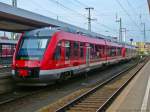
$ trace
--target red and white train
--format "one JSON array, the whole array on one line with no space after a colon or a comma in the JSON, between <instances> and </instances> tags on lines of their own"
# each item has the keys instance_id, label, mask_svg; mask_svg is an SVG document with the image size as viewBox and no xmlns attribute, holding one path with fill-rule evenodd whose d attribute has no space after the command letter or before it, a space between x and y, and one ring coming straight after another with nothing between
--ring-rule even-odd
<instances>
[{"instance_id":1,"label":"red and white train","mask_svg":"<svg viewBox=\"0 0 150 112\"><path fill-rule=\"evenodd\" d=\"M23 33L17 45L13 60L12 69L13 67L12 73L14 78L17 82L17 84L22 85L46 85L54 81L61 79L66 79L72 76L81 72L86 72L95 68L97 68L105 64L111 63L115 63L121 60L130 59L136 56L136 50L135 46L121 44L121 43L112 42L108 40L100 38L93 37L76 33L69 32L62 30L52 30L44 28L43 29L39 29Z\"/></svg>"}]
</instances>

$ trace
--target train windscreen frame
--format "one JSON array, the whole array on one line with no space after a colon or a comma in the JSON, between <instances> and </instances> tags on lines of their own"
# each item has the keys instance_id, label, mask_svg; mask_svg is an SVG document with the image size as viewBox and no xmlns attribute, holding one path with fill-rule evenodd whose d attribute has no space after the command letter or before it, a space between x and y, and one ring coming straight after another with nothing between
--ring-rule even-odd
<instances>
[{"instance_id":1,"label":"train windscreen frame","mask_svg":"<svg viewBox=\"0 0 150 112\"><path fill-rule=\"evenodd\" d=\"M45 50L47 47L48 43L50 39L50 37L46 36L24 36L21 41L19 46L20 46L17 54L16 59L25 60L39 60L43 57Z\"/></svg>"}]
</instances>

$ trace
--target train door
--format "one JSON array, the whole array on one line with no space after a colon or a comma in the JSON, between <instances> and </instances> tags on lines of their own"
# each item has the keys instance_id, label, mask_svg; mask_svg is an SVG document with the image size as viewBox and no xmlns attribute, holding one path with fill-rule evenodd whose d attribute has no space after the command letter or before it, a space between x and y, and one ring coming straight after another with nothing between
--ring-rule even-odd
<instances>
[{"instance_id":1,"label":"train door","mask_svg":"<svg viewBox=\"0 0 150 112\"><path fill-rule=\"evenodd\" d=\"M86 46L86 64L87 72L89 70L90 58L90 47L88 46Z\"/></svg>"},{"instance_id":2,"label":"train door","mask_svg":"<svg viewBox=\"0 0 150 112\"><path fill-rule=\"evenodd\" d=\"M65 65L70 65L71 50L70 41L65 41Z\"/></svg>"}]
</instances>

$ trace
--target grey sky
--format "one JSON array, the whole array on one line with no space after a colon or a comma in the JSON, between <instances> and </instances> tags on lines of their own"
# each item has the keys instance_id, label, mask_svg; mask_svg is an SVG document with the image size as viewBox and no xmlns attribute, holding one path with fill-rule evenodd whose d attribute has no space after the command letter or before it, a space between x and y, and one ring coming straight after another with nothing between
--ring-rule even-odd
<instances>
[{"instance_id":1,"label":"grey sky","mask_svg":"<svg viewBox=\"0 0 150 112\"><path fill-rule=\"evenodd\" d=\"M123 28L127 28L127 39L125 40L128 40L133 37L134 41L143 41L143 26L141 23L145 22L146 24L146 40L150 42L150 37L149 39L150 31L150 18L148 10L147 0L18 0L18 7L21 8L43 15L51 17L56 19L58 17L59 20L64 21L71 24L82 27L87 29L87 21L86 16L87 18L87 12L84 8L88 6L93 7L95 8L92 12L92 17L97 19L98 20L92 22L92 30L99 33L106 35L114 36L118 36L119 23L115 22L116 20L116 15L119 19L121 16L123 24ZM11 4L11 0L0 0L0 2Z\"/></svg>"}]
</instances>

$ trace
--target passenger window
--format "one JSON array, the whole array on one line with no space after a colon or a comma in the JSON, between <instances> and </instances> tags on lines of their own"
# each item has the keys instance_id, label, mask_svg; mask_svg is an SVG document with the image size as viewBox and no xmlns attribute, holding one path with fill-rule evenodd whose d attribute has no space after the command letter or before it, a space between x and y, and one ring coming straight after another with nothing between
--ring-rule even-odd
<instances>
[{"instance_id":1,"label":"passenger window","mask_svg":"<svg viewBox=\"0 0 150 112\"><path fill-rule=\"evenodd\" d=\"M91 56L90 54L92 60L93 58L94 60L95 53L94 49L94 45L92 44L90 44L90 52Z\"/></svg>"},{"instance_id":2,"label":"passenger window","mask_svg":"<svg viewBox=\"0 0 150 112\"><path fill-rule=\"evenodd\" d=\"M78 57L79 44L78 42L74 42L74 46L73 44L74 48L74 57Z\"/></svg>"},{"instance_id":3,"label":"passenger window","mask_svg":"<svg viewBox=\"0 0 150 112\"><path fill-rule=\"evenodd\" d=\"M60 41L57 45L54 55L54 59L57 60L59 60L61 56L61 43Z\"/></svg>"},{"instance_id":4,"label":"passenger window","mask_svg":"<svg viewBox=\"0 0 150 112\"><path fill-rule=\"evenodd\" d=\"M71 53L70 47L70 43L71 42L67 41L65 43L65 58L66 60L70 59Z\"/></svg>"},{"instance_id":5,"label":"passenger window","mask_svg":"<svg viewBox=\"0 0 150 112\"><path fill-rule=\"evenodd\" d=\"M121 56L121 48L119 46L118 51L118 55Z\"/></svg>"},{"instance_id":6,"label":"passenger window","mask_svg":"<svg viewBox=\"0 0 150 112\"><path fill-rule=\"evenodd\" d=\"M112 57L115 56L115 47L111 47L111 55Z\"/></svg>"},{"instance_id":7,"label":"passenger window","mask_svg":"<svg viewBox=\"0 0 150 112\"><path fill-rule=\"evenodd\" d=\"M111 47L107 46L107 56L110 56L110 48Z\"/></svg>"},{"instance_id":8,"label":"passenger window","mask_svg":"<svg viewBox=\"0 0 150 112\"><path fill-rule=\"evenodd\" d=\"M83 58L84 56L84 43L80 43L80 57Z\"/></svg>"},{"instance_id":9,"label":"passenger window","mask_svg":"<svg viewBox=\"0 0 150 112\"><path fill-rule=\"evenodd\" d=\"M96 58L98 58L96 59L100 58L100 46L99 45L95 45Z\"/></svg>"},{"instance_id":10,"label":"passenger window","mask_svg":"<svg viewBox=\"0 0 150 112\"><path fill-rule=\"evenodd\" d=\"M2 54L2 45L0 45L0 57Z\"/></svg>"},{"instance_id":11,"label":"passenger window","mask_svg":"<svg viewBox=\"0 0 150 112\"><path fill-rule=\"evenodd\" d=\"M100 45L99 50L100 55L99 55L101 59L103 56L104 52L104 48L105 47L101 46Z\"/></svg>"}]
</instances>

